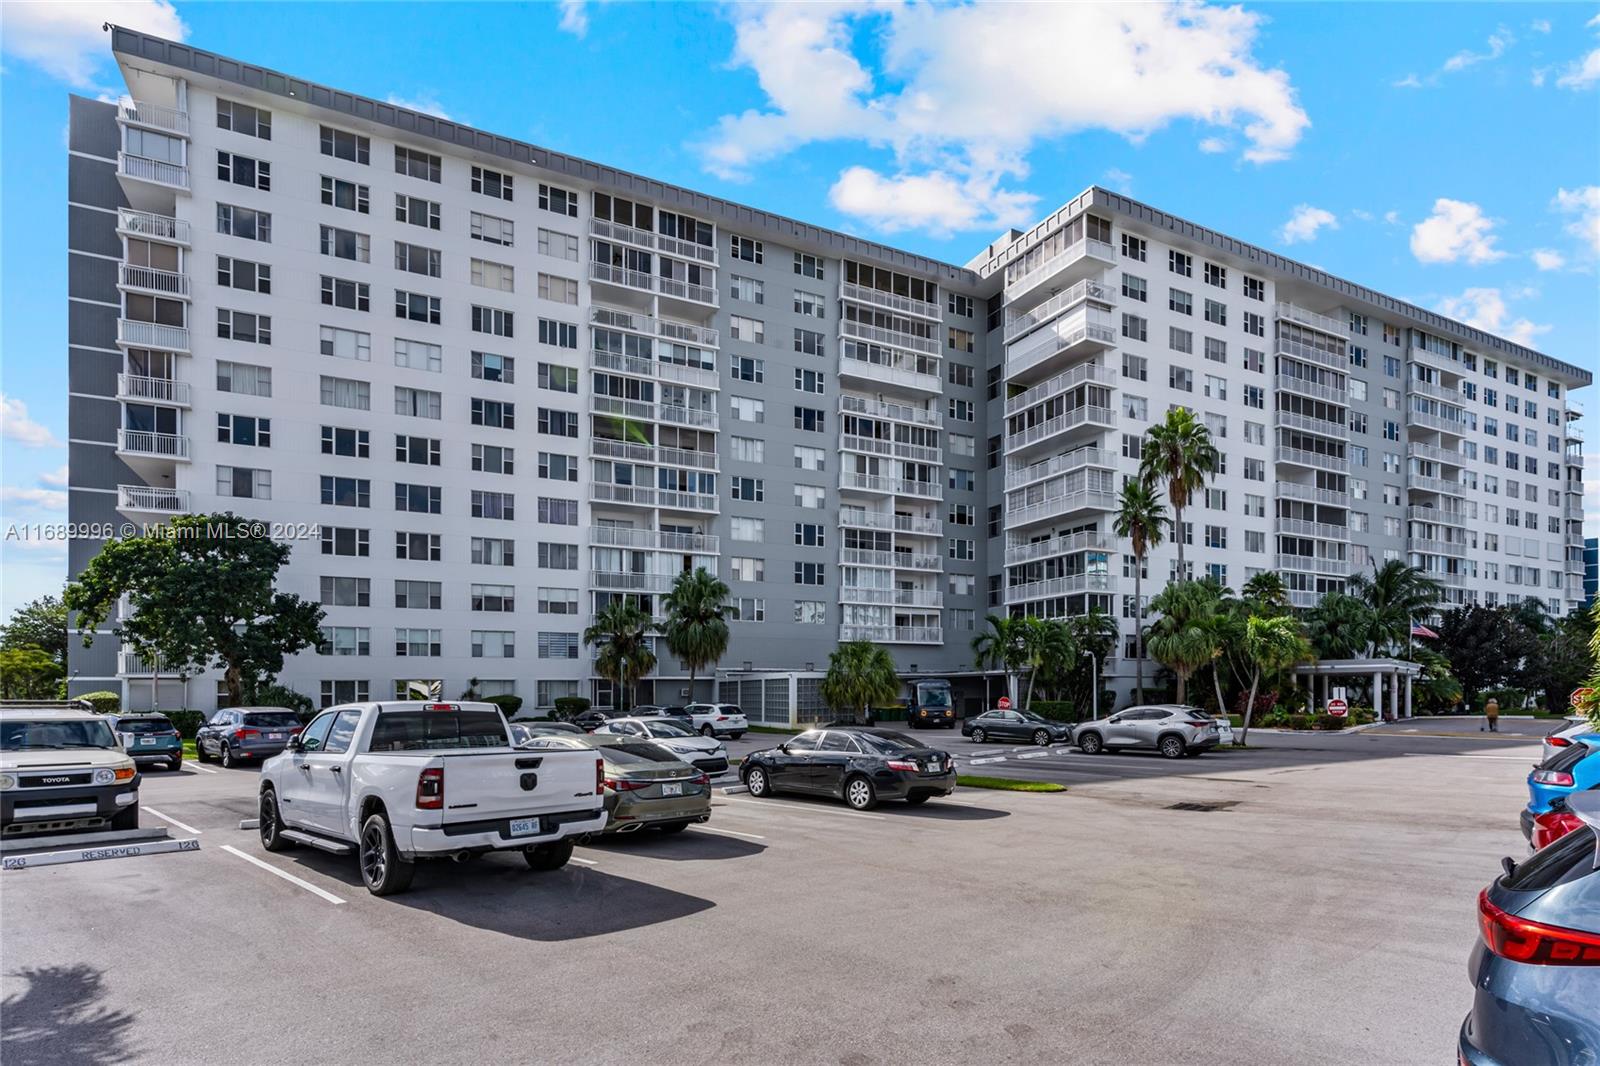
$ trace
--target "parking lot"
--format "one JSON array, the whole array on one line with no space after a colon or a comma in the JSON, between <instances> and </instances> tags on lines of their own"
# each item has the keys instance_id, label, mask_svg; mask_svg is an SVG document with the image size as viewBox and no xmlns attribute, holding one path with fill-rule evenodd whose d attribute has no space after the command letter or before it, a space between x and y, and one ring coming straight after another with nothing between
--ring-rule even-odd
<instances>
[{"instance_id":1,"label":"parking lot","mask_svg":"<svg viewBox=\"0 0 1600 1066\"><path fill-rule=\"evenodd\" d=\"M1182 760L1031 749L924 733L957 756L962 772L1062 781L1068 792L1041 796L968 789L917 809L890 803L866 815L820 801L718 794L711 823L670 838L644 834L582 849L563 871L533 874L516 855L421 867L411 893L377 900L361 887L353 860L305 850L269 855L238 821L255 815L255 770L204 766L144 774L145 821L202 841L201 851L7 872L3 876L4 1061L348 1062L395 1058L444 1062L893 1062L941 1059L1004 1061L1425 1063L1447 1058L1470 997L1465 958L1476 934L1475 896L1505 855L1525 853L1516 820L1540 729L1491 737L1455 722L1448 737L1397 727L1350 736L1253 734L1251 749ZM731 745L734 756L783 739L753 733Z\"/></svg>"}]
</instances>

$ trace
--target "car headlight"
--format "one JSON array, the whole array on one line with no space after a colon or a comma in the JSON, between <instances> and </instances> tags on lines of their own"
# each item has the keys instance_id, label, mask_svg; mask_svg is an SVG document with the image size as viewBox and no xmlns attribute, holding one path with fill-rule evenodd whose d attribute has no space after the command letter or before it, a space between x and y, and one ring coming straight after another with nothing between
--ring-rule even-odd
<instances>
[{"instance_id":1,"label":"car headlight","mask_svg":"<svg viewBox=\"0 0 1600 1066\"><path fill-rule=\"evenodd\" d=\"M16 780L14 776L10 774L0 774L0 790L10 790L16 786Z\"/></svg>"},{"instance_id":2,"label":"car headlight","mask_svg":"<svg viewBox=\"0 0 1600 1066\"><path fill-rule=\"evenodd\" d=\"M116 774L112 769L106 768L102 768L94 771L93 778L93 783L97 785L106 785L114 783L116 779Z\"/></svg>"}]
</instances>

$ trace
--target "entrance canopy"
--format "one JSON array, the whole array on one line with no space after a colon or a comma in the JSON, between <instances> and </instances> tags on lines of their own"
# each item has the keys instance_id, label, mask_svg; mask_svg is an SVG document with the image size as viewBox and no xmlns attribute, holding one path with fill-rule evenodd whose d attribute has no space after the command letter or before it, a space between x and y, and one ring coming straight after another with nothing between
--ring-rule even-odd
<instances>
[{"instance_id":1,"label":"entrance canopy","mask_svg":"<svg viewBox=\"0 0 1600 1066\"><path fill-rule=\"evenodd\" d=\"M1371 678L1373 707L1382 719L1391 720L1412 716L1412 684L1424 669L1420 663L1392 658L1326 660L1294 667L1292 673L1297 683L1302 683L1314 695L1306 713L1314 713L1318 703L1325 707L1329 698L1330 689L1344 682L1356 682ZM1401 688L1404 692L1403 709L1401 703ZM1388 703L1384 701L1386 683Z\"/></svg>"}]
</instances>

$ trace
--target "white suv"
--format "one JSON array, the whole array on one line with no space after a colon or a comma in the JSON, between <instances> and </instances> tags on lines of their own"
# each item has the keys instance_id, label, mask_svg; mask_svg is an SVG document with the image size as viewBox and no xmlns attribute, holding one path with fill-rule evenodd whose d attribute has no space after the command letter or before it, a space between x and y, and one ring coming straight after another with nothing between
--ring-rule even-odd
<instances>
[{"instance_id":1,"label":"white suv","mask_svg":"<svg viewBox=\"0 0 1600 1066\"><path fill-rule=\"evenodd\" d=\"M691 719L695 730L705 736L726 735L738 740L748 728L748 719L737 705L722 703L691 703L684 708L682 716Z\"/></svg>"},{"instance_id":2,"label":"white suv","mask_svg":"<svg viewBox=\"0 0 1600 1066\"><path fill-rule=\"evenodd\" d=\"M0 834L8 839L60 831L139 828L139 775L134 762L121 748L107 719L91 711L66 705L26 704L0 707Z\"/></svg>"}]
</instances>

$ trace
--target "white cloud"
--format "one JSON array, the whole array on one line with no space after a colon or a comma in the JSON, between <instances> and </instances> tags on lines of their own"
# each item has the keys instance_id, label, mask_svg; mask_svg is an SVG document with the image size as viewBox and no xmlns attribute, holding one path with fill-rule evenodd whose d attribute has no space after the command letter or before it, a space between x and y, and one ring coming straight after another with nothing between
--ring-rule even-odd
<instances>
[{"instance_id":1,"label":"white cloud","mask_svg":"<svg viewBox=\"0 0 1600 1066\"><path fill-rule=\"evenodd\" d=\"M1219 137L1208 137L1201 140L1198 145L1200 151L1207 154L1219 154L1229 150L1227 141Z\"/></svg>"},{"instance_id":2,"label":"white cloud","mask_svg":"<svg viewBox=\"0 0 1600 1066\"><path fill-rule=\"evenodd\" d=\"M424 93L417 96L408 98L395 94L389 94L386 99L389 104L410 110L433 115L437 117L449 120L453 117L445 110L436 97L430 93Z\"/></svg>"},{"instance_id":3,"label":"white cloud","mask_svg":"<svg viewBox=\"0 0 1600 1066\"><path fill-rule=\"evenodd\" d=\"M27 405L22 401L0 393L0 437L30 448L61 447L61 443L48 428L29 417Z\"/></svg>"},{"instance_id":4,"label":"white cloud","mask_svg":"<svg viewBox=\"0 0 1600 1066\"><path fill-rule=\"evenodd\" d=\"M175 40L185 40L189 31L169 0L83 0L79 2L13 0L0 6L4 52L37 65L51 75L79 89L96 89L95 76L100 67L111 60L109 36L102 27L108 22Z\"/></svg>"},{"instance_id":5,"label":"white cloud","mask_svg":"<svg viewBox=\"0 0 1600 1066\"><path fill-rule=\"evenodd\" d=\"M888 233L906 229L923 229L939 234L982 228L997 230L1024 225L1032 219L1036 197L1023 193L1004 192L985 186L982 178L972 177L962 180L946 173L906 174L886 177L866 167L858 166L847 168L830 190L830 201L838 210L864 220Z\"/></svg>"},{"instance_id":6,"label":"white cloud","mask_svg":"<svg viewBox=\"0 0 1600 1066\"><path fill-rule=\"evenodd\" d=\"M1396 88L1420 88L1437 86L1444 75L1458 73L1471 67L1500 58L1516 41L1516 37L1508 28L1501 26L1486 40L1486 49L1481 52L1463 49L1448 57L1438 70L1423 77L1411 72L1391 84Z\"/></svg>"},{"instance_id":7,"label":"white cloud","mask_svg":"<svg viewBox=\"0 0 1600 1066\"><path fill-rule=\"evenodd\" d=\"M1492 232L1495 222L1484 215L1478 204L1445 198L1435 200L1432 216L1414 226L1410 242L1411 251L1421 263L1443 263L1463 260L1474 265L1495 261L1503 257L1505 253L1494 247L1497 238Z\"/></svg>"},{"instance_id":8,"label":"white cloud","mask_svg":"<svg viewBox=\"0 0 1600 1066\"><path fill-rule=\"evenodd\" d=\"M1568 65L1564 72L1557 80L1558 87L1580 90L1590 88L1600 81L1600 47L1590 51L1580 59Z\"/></svg>"},{"instance_id":9,"label":"white cloud","mask_svg":"<svg viewBox=\"0 0 1600 1066\"><path fill-rule=\"evenodd\" d=\"M1442 299L1436 307L1441 313L1519 344L1531 345L1535 337L1549 331L1551 326L1534 323L1525 317L1513 318L1501 290L1494 288L1468 288L1461 296Z\"/></svg>"},{"instance_id":10,"label":"white cloud","mask_svg":"<svg viewBox=\"0 0 1600 1066\"><path fill-rule=\"evenodd\" d=\"M1281 229L1279 235L1284 244L1314 240L1321 228L1339 229L1339 224L1335 215L1327 210L1300 203L1294 210L1290 218Z\"/></svg>"},{"instance_id":11,"label":"white cloud","mask_svg":"<svg viewBox=\"0 0 1600 1066\"><path fill-rule=\"evenodd\" d=\"M1546 82L1550 68L1548 67L1539 67L1533 69L1531 73L1531 84L1535 87L1542 87Z\"/></svg>"},{"instance_id":12,"label":"white cloud","mask_svg":"<svg viewBox=\"0 0 1600 1066\"><path fill-rule=\"evenodd\" d=\"M839 179L846 191L880 207L872 193L919 177L928 180L910 188L943 196L953 187L989 188L1013 204L1022 195L1004 188L1006 180L1027 174L1027 154L1036 142L1090 129L1110 130L1136 142L1174 121L1188 120L1232 131L1243 140L1242 158L1257 163L1286 158L1310 123L1284 70L1266 69L1252 54L1261 17L1242 9L1196 5L988 5L942 6L834 0L807 4L750 5L731 8L736 36L732 65L753 70L767 99L763 107L723 116L700 147L706 168L726 179L742 178L756 165L816 141L851 141L891 150L893 161L870 186L859 172ZM907 203L915 217L969 218L980 227L1009 212L1005 208L927 211L927 198ZM1063 40L1096 41L1063 64L1059 50Z\"/></svg>"},{"instance_id":13,"label":"white cloud","mask_svg":"<svg viewBox=\"0 0 1600 1066\"><path fill-rule=\"evenodd\" d=\"M1130 195L1134 176L1120 168L1112 167L1105 171L1102 177L1103 182L1118 191L1126 195Z\"/></svg>"},{"instance_id":14,"label":"white cloud","mask_svg":"<svg viewBox=\"0 0 1600 1066\"><path fill-rule=\"evenodd\" d=\"M64 510L67 505L67 495L65 491L47 489L6 486L0 488L0 501L15 503L30 507L55 511Z\"/></svg>"},{"instance_id":15,"label":"white cloud","mask_svg":"<svg viewBox=\"0 0 1600 1066\"><path fill-rule=\"evenodd\" d=\"M580 38L585 36L589 27L588 15L585 0L560 0L559 5L560 17L559 28Z\"/></svg>"},{"instance_id":16,"label":"white cloud","mask_svg":"<svg viewBox=\"0 0 1600 1066\"><path fill-rule=\"evenodd\" d=\"M1551 30L1551 23L1546 19L1537 19L1530 23L1529 29L1533 32L1543 34L1548 34Z\"/></svg>"},{"instance_id":17,"label":"white cloud","mask_svg":"<svg viewBox=\"0 0 1600 1066\"><path fill-rule=\"evenodd\" d=\"M69 467L64 464L55 470L40 474L38 479L41 485L56 488L65 488L68 483Z\"/></svg>"},{"instance_id":18,"label":"white cloud","mask_svg":"<svg viewBox=\"0 0 1600 1066\"><path fill-rule=\"evenodd\" d=\"M1393 82L1391 87L1398 88L1423 88L1423 83L1413 72Z\"/></svg>"},{"instance_id":19,"label":"white cloud","mask_svg":"<svg viewBox=\"0 0 1600 1066\"><path fill-rule=\"evenodd\" d=\"M1531 253L1531 257L1537 268L1541 271L1553 271L1562 269L1566 262L1565 257L1557 251L1550 249L1536 249Z\"/></svg>"},{"instance_id":20,"label":"white cloud","mask_svg":"<svg viewBox=\"0 0 1600 1066\"><path fill-rule=\"evenodd\" d=\"M1578 237L1594 255L1600 256L1600 185L1591 185L1568 190L1564 188L1559 189L1555 201L1557 208L1564 213L1578 216L1565 227L1568 232Z\"/></svg>"},{"instance_id":21,"label":"white cloud","mask_svg":"<svg viewBox=\"0 0 1600 1066\"><path fill-rule=\"evenodd\" d=\"M1372 212L1364 209L1354 208L1350 212L1353 217L1360 221L1368 222L1373 221L1375 217Z\"/></svg>"}]
</instances>

